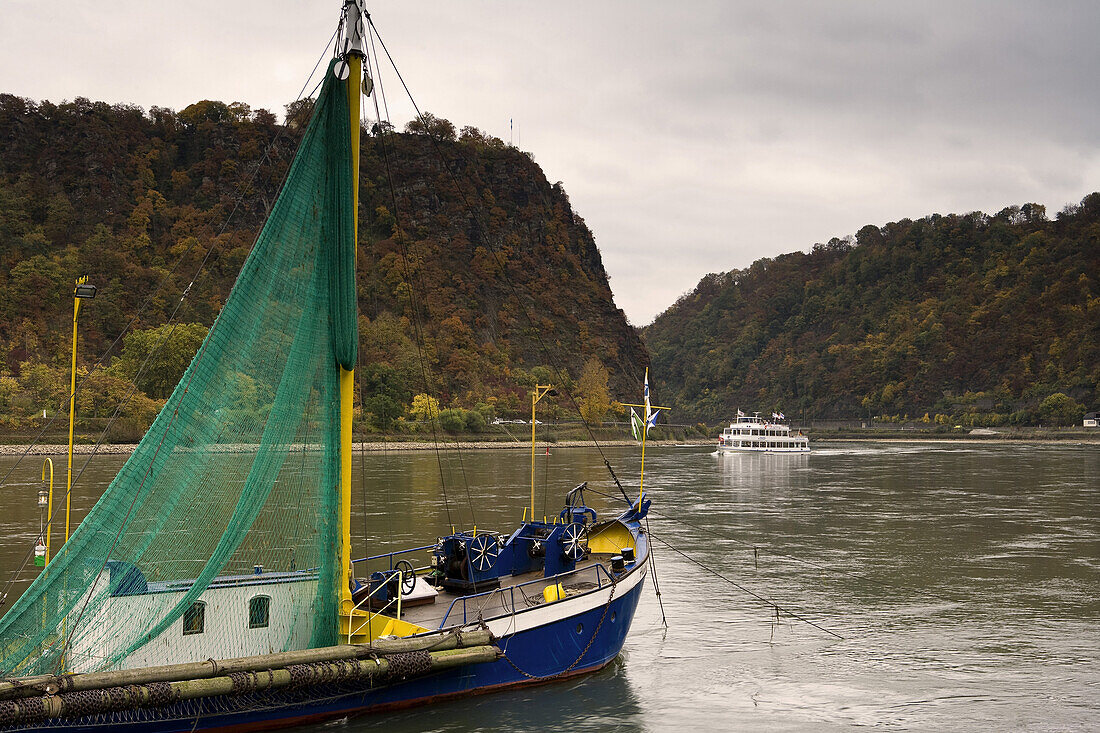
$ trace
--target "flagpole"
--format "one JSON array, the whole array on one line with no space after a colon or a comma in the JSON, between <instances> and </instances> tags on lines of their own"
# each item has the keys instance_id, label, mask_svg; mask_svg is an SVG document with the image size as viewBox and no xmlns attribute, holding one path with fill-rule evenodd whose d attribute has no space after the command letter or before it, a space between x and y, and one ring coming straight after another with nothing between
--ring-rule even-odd
<instances>
[{"instance_id":1,"label":"flagpole","mask_svg":"<svg viewBox=\"0 0 1100 733\"><path fill-rule=\"evenodd\" d=\"M642 427L642 442L639 496L637 511L641 511L644 492L644 468L646 439L650 425L651 419L655 422L656 417L656 413L662 410L669 410L672 408L657 406L652 406L649 399L648 378L648 368L646 368L644 382L644 404L622 403L628 407L636 407L645 409L645 415ZM631 419L633 424L633 416Z\"/></svg>"},{"instance_id":2,"label":"flagpole","mask_svg":"<svg viewBox=\"0 0 1100 733\"><path fill-rule=\"evenodd\" d=\"M643 422L642 429L642 459L640 483L639 498L639 509L640 511L641 498L644 491L644 466L646 438L649 426L647 422ZM625 407L646 407L643 405L628 403L620 403ZM652 407L652 409L658 410L671 411L670 407Z\"/></svg>"}]
</instances>

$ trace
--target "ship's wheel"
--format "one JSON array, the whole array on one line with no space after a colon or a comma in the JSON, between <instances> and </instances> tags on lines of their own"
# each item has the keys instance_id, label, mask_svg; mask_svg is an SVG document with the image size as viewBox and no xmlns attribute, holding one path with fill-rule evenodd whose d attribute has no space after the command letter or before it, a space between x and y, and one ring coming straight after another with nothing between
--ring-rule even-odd
<instances>
[{"instance_id":1,"label":"ship's wheel","mask_svg":"<svg viewBox=\"0 0 1100 733\"><path fill-rule=\"evenodd\" d=\"M575 522L567 525L563 531L561 539L561 543L564 555L569 559L575 561L580 560L588 554L588 532L584 525Z\"/></svg>"},{"instance_id":2,"label":"ship's wheel","mask_svg":"<svg viewBox=\"0 0 1100 733\"><path fill-rule=\"evenodd\" d=\"M499 543L496 537L490 534L483 534L475 537L470 541L468 551L471 564L477 571L486 571L490 569L500 553Z\"/></svg>"},{"instance_id":3,"label":"ship's wheel","mask_svg":"<svg viewBox=\"0 0 1100 733\"><path fill-rule=\"evenodd\" d=\"M410 594L415 589L416 579L415 570L411 563L405 560L400 560L394 564L394 569L399 574L402 593L406 595Z\"/></svg>"}]
</instances>

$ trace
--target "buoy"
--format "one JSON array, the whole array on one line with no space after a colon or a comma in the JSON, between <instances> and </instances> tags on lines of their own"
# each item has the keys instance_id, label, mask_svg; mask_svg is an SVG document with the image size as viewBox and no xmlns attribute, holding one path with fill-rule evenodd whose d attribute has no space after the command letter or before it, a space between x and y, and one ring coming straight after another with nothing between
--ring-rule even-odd
<instances>
[{"instance_id":1,"label":"buoy","mask_svg":"<svg viewBox=\"0 0 1100 733\"><path fill-rule=\"evenodd\" d=\"M545 455L549 456L550 455L549 446L546 446L546 448Z\"/></svg>"},{"instance_id":2,"label":"buoy","mask_svg":"<svg viewBox=\"0 0 1100 733\"><path fill-rule=\"evenodd\" d=\"M543 593L544 600L548 603L566 598L566 594L563 585L559 583L552 586L548 586L544 588Z\"/></svg>"}]
</instances>

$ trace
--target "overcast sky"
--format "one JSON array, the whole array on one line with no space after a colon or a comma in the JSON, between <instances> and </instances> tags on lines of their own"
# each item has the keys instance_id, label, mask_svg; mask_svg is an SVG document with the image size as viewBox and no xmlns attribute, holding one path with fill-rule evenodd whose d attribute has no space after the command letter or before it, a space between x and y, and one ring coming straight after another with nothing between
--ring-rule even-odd
<instances>
[{"instance_id":1,"label":"overcast sky","mask_svg":"<svg viewBox=\"0 0 1100 733\"><path fill-rule=\"evenodd\" d=\"M560 181L595 235L618 303L635 325L645 325L710 272L725 271L900 218L981 210L992 214L1010 204L1044 203L1051 216L1100 186L1100 107L1095 79L1100 68L1100 2L714 2L454 0L383 0L367 6L421 109L509 140L533 154L551 182ZM191 0L175 3L140 0L0 0L0 91L40 100L91 99L179 109L199 99L238 101L279 112L296 97L336 26L340 0ZM401 127L413 114L392 75L383 78L392 120Z\"/></svg>"}]
</instances>

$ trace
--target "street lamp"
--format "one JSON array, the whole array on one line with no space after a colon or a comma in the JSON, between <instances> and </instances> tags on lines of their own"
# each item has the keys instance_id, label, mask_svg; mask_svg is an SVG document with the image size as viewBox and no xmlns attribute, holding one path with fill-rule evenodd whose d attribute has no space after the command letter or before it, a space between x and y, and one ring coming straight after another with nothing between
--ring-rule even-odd
<instances>
[{"instance_id":1,"label":"street lamp","mask_svg":"<svg viewBox=\"0 0 1100 733\"><path fill-rule=\"evenodd\" d=\"M46 511L51 502L52 496L52 484L49 490L44 486L37 492L37 504L40 511L40 533L35 543L34 558L35 565L44 568L48 561L47 529L49 517ZM43 481L45 478L45 464L43 464Z\"/></svg>"},{"instance_id":2,"label":"street lamp","mask_svg":"<svg viewBox=\"0 0 1100 733\"><path fill-rule=\"evenodd\" d=\"M540 385L536 384L532 396L531 431L531 492L530 517L533 522L535 518L535 499L534 478L535 456L535 430L536 426L535 417L535 408L537 403L545 396L556 396L558 392L550 385Z\"/></svg>"},{"instance_id":3,"label":"street lamp","mask_svg":"<svg viewBox=\"0 0 1100 733\"><path fill-rule=\"evenodd\" d=\"M38 492L38 506L40 510L40 534L36 540L34 558L35 565L41 567L45 567L45 562L46 546L43 538L45 527L43 518L43 514L48 502L48 493L44 488Z\"/></svg>"},{"instance_id":4,"label":"street lamp","mask_svg":"<svg viewBox=\"0 0 1100 733\"><path fill-rule=\"evenodd\" d=\"M97 290L96 286L92 285L86 284L87 276L84 276L78 280L75 288L74 289L74 298L79 299L92 299L95 297Z\"/></svg>"},{"instance_id":5,"label":"street lamp","mask_svg":"<svg viewBox=\"0 0 1100 733\"><path fill-rule=\"evenodd\" d=\"M77 321L81 300L94 298L97 290L95 286L88 284L88 276L84 275L76 279L73 293L74 303L72 353L71 368L71 376L69 402L68 464L67 471L65 542L70 536L70 521L72 474L72 461L74 436L76 371L77 349Z\"/></svg>"},{"instance_id":6,"label":"street lamp","mask_svg":"<svg viewBox=\"0 0 1100 733\"><path fill-rule=\"evenodd\" d=\"M44 527L45 543L45 551L43 559L43 566L48 564L50 557L50 548L52 531L53 509L54 470L52 458L45 458L42 465L42 479L44 486L38 493L39 508L46 508L46 518ZM46 485L47 466L49 470L48 489Z\"/></svg>"}]
</instances>

